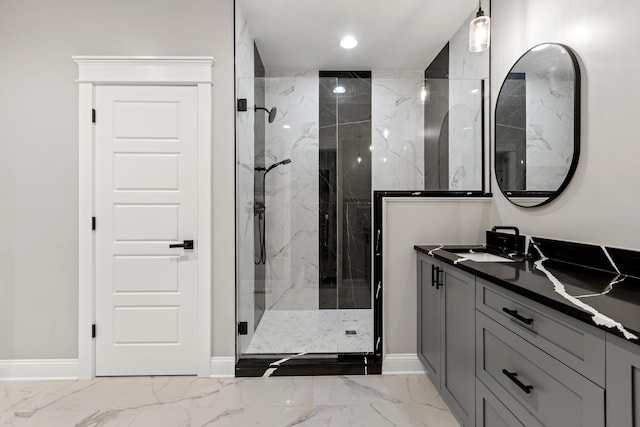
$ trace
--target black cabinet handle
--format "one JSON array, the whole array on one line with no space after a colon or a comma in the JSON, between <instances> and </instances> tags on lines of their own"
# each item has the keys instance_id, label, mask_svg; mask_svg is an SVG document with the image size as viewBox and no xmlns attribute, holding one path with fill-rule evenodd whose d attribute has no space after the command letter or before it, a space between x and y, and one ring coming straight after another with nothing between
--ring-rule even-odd
<instances>
[{"instance_id":1,"label":"black cabinet handle","mask_svg":"<svg viewBox=\"0 0 640 427\"><path fill-rule=\"evenodd\" d=\"M502 311L508 314L518 320L528 325L530 325L533 323L534 319L530 318L526 318L520 315L517 311L518 310L511 310L503 306Z\"/></svg>"},{"instance_id":2,"label":"black cabinet handle","mask_svg":"<svg viewBox=\"0 0 640 427\"><path fill-rule=\"evenodd\" d=\"M443 284L441 280L441 273L443 273L443 270L438 267L436 267L436 285L435 283L436 289L440 289L438 288L444 285Z\"/></svg>"},{"instance_id":3,"label":"black cabinet handle","mask_svg":"<svg viewBox=\"0 0 640 427\"><path fill-rule=\"evenodd\" d=\"M436 271L437 267L436 266L432 264L431 268L432 272L431 285L432 287L435 286L436 278Z\"/></svg>"},{"instance_id":4,"label":"black cabinet handle","mask_svg":"<svg viewBox=\"0 0 640 427\"><path fill-rule=\"evenodd\" d=\"M504 375L505 375L514 383L527 394L530 394L533 388L533 386L524 384L520 381L517 378L517 373L513 373L508 371L504 368L502 371Z\"/></svg>"},{"instance_id":5,"label":"black cabinet handle","mask_svg":"<svg viewBox=\"0 0 640 427\"><path fill-rule=\"evenodd\" d=\"M186 250L193 250L194 248L194 241L192 240L183 240L183 243L181 244L170 244L169 247L172 248L183 248Z\"/></svg>"}]
</instances>

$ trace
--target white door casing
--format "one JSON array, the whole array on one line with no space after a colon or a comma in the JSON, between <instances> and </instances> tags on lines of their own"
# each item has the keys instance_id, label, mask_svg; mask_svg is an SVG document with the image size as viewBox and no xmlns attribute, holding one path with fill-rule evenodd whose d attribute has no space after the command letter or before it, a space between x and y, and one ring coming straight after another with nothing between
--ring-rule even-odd
<instances>
[{"instance_id":1,"label":"white door casing","mask_svg":"<svg viewBox=\"0 0 640 427\"><path fill-rule=\"evenodd\" d=\"M192 86L98 86L95 91L96 109L100 118L95 124L96 145L95 168L95 212L100 224L95 233L96 326L96 375L188 375L197 373L196 345L197 283L197 241L194 249L170 248L170 244L178 244L185 239L194 240L197 235L197 89Z\"/></svg>"},{"instance_id":2,"label":"white door casing","mask_svg":"<svg viewBox=\"0 0 640 427\"><path fill-rule=\"evenodd\" d=\"M97 375L195 374L210 377L211 357L211 82L213 59L209 57L73 57L79 67L79 371L81 379ZM168 246L188 239L195 241L193 251ZM97 110L97 124L91 124L92 108ZM90 229L91 216L96 217L96 232ZM97 338L91 339L92 324L96 324Z\"/></svg>"}]
</instances>

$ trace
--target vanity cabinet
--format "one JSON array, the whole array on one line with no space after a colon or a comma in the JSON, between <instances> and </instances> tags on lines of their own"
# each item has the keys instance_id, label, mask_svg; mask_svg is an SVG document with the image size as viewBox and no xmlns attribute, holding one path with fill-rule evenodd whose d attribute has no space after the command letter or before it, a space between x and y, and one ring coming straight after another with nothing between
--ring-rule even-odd
<instances>
[{"instance_id":1,"label":"vanity cabinet","mask_svg":"<svg viewBox=\"0 0 640 427\"><path fill-rule=\"evenodd\" d=\"M493 427L525 427L493 394L479 379L476 383L476 426Z\"/></svg>"},{"instance_id":2,"label":"vanity cabinet","mask_svg":"<svg viewBox=\"0 0 640 427\"><path fill-rule=\"evenodd\" d=\"M607 426L640 426L640 346L611 334L607 334L606 355L607 359L606 368L606 383L607 399L606 410Z\"/></svg>"},{"instance_id":3,"label":"vanity cabinet","mask_svg":"<svg viewBox=\"0 0 640 427\"><path fill-rule=\"evenodd\" d=\"M540 349L549 354L585 377L604 388L605 384L605 332L556 311L477 277L476 304L476 309Z\"/></svg>"},{"instance_id":4,"label":"vanity cabinet","mask_svg":"<svg viewBox=\"0 0 640 427\"><path fill-rule=\"evenodd\" d=\"M604 390L597 385L507 328L478 311L477 316L477 346L479 350L476 361L476 376L521 423L527 426L600 427L604 426Z\"/></svg>"},{"instance_id":5,"label":"vanity cabinet","mask_svg":"<svg viewBox=\"0 0 640 427\"><path fill-rule=\"evenodd\" d=\"M427 370L432 381L451 410L460 422L465 426L475 425L475 340L474 336L475 324L474 308L475 304L475 277L456 268L442 263L427 255L418 254L418 356Z\"/></svg>"},{"instance_id":6,"label":"vanity cabinet","mask_svg":"<svg viewBox=\"0 0 640 427\"><path fill-rule=\"evenodd\" d=\"M502 405L499 410L507 408L510 414L519 421L513 425L596 427L603 426L605 421L605 332L587 325L519 295L478 278L476 294L476 328L477 340L476 373L478 380ZM509 418L508 414L487 409L487 402L496 409L495 401L488 399L480 410L485 412L478 418L477 427L489 427L499 422L495 421L498 413L505 419Z\"/></svg>"}]
</instances>

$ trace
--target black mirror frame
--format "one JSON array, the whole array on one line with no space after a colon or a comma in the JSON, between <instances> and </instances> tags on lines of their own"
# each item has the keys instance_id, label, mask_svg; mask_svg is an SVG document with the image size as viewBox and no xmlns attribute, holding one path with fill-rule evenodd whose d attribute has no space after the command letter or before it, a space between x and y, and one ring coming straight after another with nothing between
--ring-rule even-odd
<instances>
[{"instance_id":1,"label":"black mirror frame","mask_svg":"<svg viewBox=\"0 0 640 427\"><path fill-rule=\"evenodd\" d=\"M572 161L567 174L558 189L550 194L550 192L524 191L504 191L498 183L501 192L507 200L516 206L524 208L533 208L543 206L548 204L554 200L565 190L572 178L577 168L580 155L581 123L581 75L579 63L576 55L572 49L566 45L560 43L548 42L535 45L522 54L509 70L507 76L511 73L517 64L530 52L537 47L545 44L559 46L563 48L567 51L573 65L575 74L574 101L574 144ZM494 177L497 183L496 167L495 162L497 145L496 136L498 104L506 79L502 83L496 99L496 103L494 111L494 134L493 157L494 161L493 170ZM515 197L539 197L548 195L547 199L538 204L527 206L516 203L512 198Z\"/></svg>"}]
</instances>

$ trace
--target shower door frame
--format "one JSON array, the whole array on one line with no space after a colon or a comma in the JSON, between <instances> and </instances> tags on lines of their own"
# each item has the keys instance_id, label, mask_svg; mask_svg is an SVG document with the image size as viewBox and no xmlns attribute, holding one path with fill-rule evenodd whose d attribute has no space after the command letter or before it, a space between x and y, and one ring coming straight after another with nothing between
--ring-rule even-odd
<instances>
[{"instance_id":1,"label":"shower door frame","mask_svg":"<svg viewBox=\"0 0 640 427\"><path fill-rule=\"evenodd\" d=\"M371 308L373 315L373 339L370 347L374 351L354 353L336 351L335 353L318 353L305 355L271 354L243 354L239 348L238 331L236 329L236 358L235 377L241 377L315 375L377 375L382 373L382 303L378 304L376 300L382 300L382 295L379 291L374 299L374 292L373 231L370 236L369 260L371 260L369 271L370 276L369 284L371 295ZM342 193L342 187L338 184L342 179L340 167L343 160L338 145L337 125L336 127L336 193ZM336 221L337 230L341 230L343 203L338 196L336 204L337 212ZM239 305L239 290L240 282L236 273L236 325L238 325ZM339 261L342 253L341 244L343 240L339 232L336 241L336 256ZM336 291L336 300L338 304L338 292L342 270L338 260L337 264ZM371 187L370 209L371 219L370 229L374 230L373 224L374 216L373 201L374 195ZM236 243L238 240L238 218L236 212ZM238 255L236 251L236 266L238 266ZM236 127L236 145L238 131ZM337 315L339 307L335 307ZM370 183L372 178L371 173L369 177Z\"/></svg>"}]
</instances>

